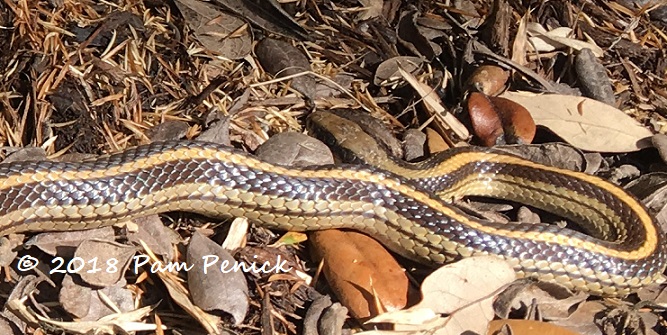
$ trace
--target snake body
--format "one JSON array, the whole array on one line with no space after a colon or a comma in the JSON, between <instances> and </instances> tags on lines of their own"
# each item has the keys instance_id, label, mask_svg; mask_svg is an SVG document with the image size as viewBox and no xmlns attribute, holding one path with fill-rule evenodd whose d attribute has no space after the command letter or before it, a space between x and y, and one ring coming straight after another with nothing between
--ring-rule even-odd
<instances>
[{"instance_id":1,"label":"snake body","mask_svg":"<svg viewBox=\"0 0 667 335\"><path fill-rule=\"evenodd\" d=\"M263 226L282 230L307 231L337 228L353 229L370 235L401 255L426 263L437 264L477 254L492 254L503 258L512 264L520 275L560 282L570 287L604 295L622 295L660 278L667 262L664 240L654 220L636 200L615 186L589 176L577 179L577 174L544 168L526 161L507 161L505 157L484 151L452 154L444 160L452 174L452 184L456 189L457 181L480 186L494 176L517 179L505 183L516 183L517 188L531 188L523 183L543 179L545 190L531 194L541 196L566 190L590 199L596 205L589 208L600 216L612 216L611 223L599 229L607 240L595 238L572 230L551 225L527 225L503 224L480 220L463 212L414 182L390 172L367 166L324 167L305 169L286 168L263 162L247 154L219 145L201 142L178 141L153 143L85 162L71 163L44 161L0 164L0 235L24 232L89 229L155 213L174 211L194 212L213 217L245 217ZM522 179L528 171L536 178ZM563 202L562 197L556 196L550 201ZM465 178L474 178L475 182L468 183Z\"/></svg>"}]
</instances>

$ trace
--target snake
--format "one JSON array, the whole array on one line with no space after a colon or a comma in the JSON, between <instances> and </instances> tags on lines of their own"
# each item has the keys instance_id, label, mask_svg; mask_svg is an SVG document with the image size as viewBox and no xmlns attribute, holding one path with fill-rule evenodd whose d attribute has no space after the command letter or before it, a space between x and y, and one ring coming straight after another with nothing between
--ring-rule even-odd
<instances>
[{"instance_id":1,"label":"snake","mask_svg":"<svg viewBox=\"0 0 667 335\"><path fill-rule=\"evenodd\" d=\"M494 255L507 261L519 276L560 283L567 287L603 296L624 296L650 283L662 281L667 258L663 235L654 218L640 202L622 189L597 177L542 165L510 155L482 148L459 149L413 165L384 161L378 163L333 165L302 168L286 167L265 162L241 150L207 142L179 140L150 143L82 162L24 161L0 164L0 236L32 232L83 230L120 223L151 214L179 211L196 213L221 219L242 217L269 229L303 232L330 229L351 229L367 234L398 254L425 264L437 265L476 255ZM454 205L447 197L466 195L497 195L526 202L583 223L591 233L548 224L501 223L478 218Z\"/></svg>"}]
</instances>

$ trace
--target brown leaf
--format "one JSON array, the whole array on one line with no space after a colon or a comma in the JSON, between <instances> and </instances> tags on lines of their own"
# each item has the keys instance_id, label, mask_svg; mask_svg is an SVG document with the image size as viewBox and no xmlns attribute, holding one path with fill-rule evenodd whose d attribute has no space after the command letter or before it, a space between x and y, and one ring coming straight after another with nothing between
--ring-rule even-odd
<instances>
[{"instance_id":1,"label":"brown leaf","mask_svg":"<svg viewBox=\"0 0 667 335\"><path fill-rule=\"evenodd\" d=\"M639 124L621 110L595 100L583 97L553 94L538 95L524 92L505 92L500 96L518 103L525 107L531 114L536 124L545 126L572 145L583 150L606 152L627 152L636 151L651 145L649 137L653 135L649 130ZM578 112L579 106L583 102L583 113Z\"/></svg>"},{"instance_id":2,"label":"brown leaf","mask_svg":"<svg viewBox=\"0 0 667 335\"><path fill-rule=\"evenodd\" d=\"M286 166L301 166L299 167L318 165L333 164L334 162L332 153L326 145L314 138L301 133L291 132L282 132L271 137L256 150L256 155L263 160L276 164Z\"/></svg>"},{"instance_id":3,"label":"brown leaf","mask_svg":"<svg viewBox=\"0 0 667 335\"><path fill-rule=\"evenodd\" d=\"M613 106L615 105L615 99L611 81L607 74L606 70L603 64L599 62L590 49L584 47L577 55L575 59L575 67L580 88L583 94L586 96Z\"/></svg>"},{"instance_id":4,"label":"brown leaf","mask_svg":"<svg viewBox=\"0 0 667 335\"><path fill-rule=\"evenodd\" d=\"M577 334L596 335L602 335L603 334L596 323L597 317L599 315L604 315L609 309L601 301L586 301L575 309L568 318L561 320L557 320L553 321L553 324L575 331Z\"/></svg>"},{"instance_id":5,"label":"brown leaf","mask_svg":"<svg viewBox=\"0 0 667 335\"><path fill-rule=\"evenodd\" d=\"M266 38L259 42L255 48L255 52L260 63L265 71L277 77L284 77L303 73L311 70L310 63L305 55L291 44L283 41L269 38ZM315 78L308 74L302 74L292 79L292 87L309 99L314 99L315 96L316 82Z\"/></svg>"},{"instance_id":6,"label":"brown leaf","mask_svg":"<svg viewBox=\"0 0 667 335\"><path fill-rule=\"evenodd\" d=\"M494 96L502 92L506 85L509 78L509 72L502 68L494 65L482 65L476 69L469 78L466 84L468 89L472 89L490 96Z\"/></svg>"},{"instance_id":7,"label":"brown leaf","mask_svg":"<svg viewBox=\"0 0 667 335\"><path fill-rule=\"evenodd\" d=\"M173 259L174 255L174 250L173 245L179 243L181 240L180 236L173 230L166 226L164 224L158 215L151 215L131 220L136 224L139 229L135 232L127 232L127 240L139 244L140 240L150 247L153 252L164 257L166 259Z\"/></svg>"},{"instance_id":8,"label":"brown leaf","mask_svg":"<svg viewBox=\"0 0 667 335\"><path fill-rule=\"evenodd\" d=\"M397 56L384 61L377 67L373 81L376 86L388 86L395 85L395 81L401 78L399 67L410 73L414 74L420 69L423 62L423 58L411 56Z\"/></svg>"},{"instance_id":9,"label":"brown leaf","mask_svg":"<svg viewBox=\"0 0 667 335\"><path fill-rule=\"evenodd\" d=\"M547 143L543 144L495 146L496 149L507 152L521 157L528 160L546 165L574 171L583 171L587 169L589 164L586 156L578 149L564 143Z\"/></svg>"},{"instance_id":10,"label":"brown leaf","mask_svg":"<svg viewBox=\"0 0 667 335\"><path fill-rule=\"evenodd\" d=\"M8 155L1 163L8 163L20 161L35 161L44 160L47 158L46 153L44 149L40 147L25 147L17 150Z\"/></svg>"},{"instance_id":11,"label":"brown leaf","mask_svg":"<svg viewBox=\"0 0 667 335\"><path fill-rule=\"evenodd\" d=\"M286 37L298 40L308 40L308 32L284 10L277 0L225 0L215 2L222 6L235 14L239 17L242 17L264 30Z\"/></svg>"},{"instance_id":12,"label":"brown leaf","mask_svg":"<svg viewBox=\"0 0 667 335\"><path fill-rule=\"evenodd\" d=\"M245 21L221 11L218 7L206 2L197 0L176 0L175 3L183 15L184 19L190 26L201 43L209 50L219 53L226 58L233 59L240 59L250 54L252 47L252 38L250 34L250 30Z\"/></svg>"},{"instance_id":13,"label":"brown leaf","mask_svg":"<svg viewBox=\"0 0 667 335\"><path fill-rule=\"evenodd\" d=\"M188 123L183 121L177 120L168 120L146 131L146 135L153 141L178 140L182 138L186 135L189 128Z\"/></svg>"},{"instance_id":14,"label":"brown leaf","mask_svg":"<svg viewBox=\"0 0 667 335\"><path fill-rule=\"evenodd\" d=\"M383 0L359 0L365 10L359 12L358 17L359 20L366 20L377 17L381 16L383 8L384 2Z\"/></svg>"},{"instance_id":15,"label":"brown leaf","mask_svg":"<svg viewBox=\"0 0 667 335\"><path fill-rule=\"evenodd\" d=\"M447 150L451 147L447 143L438 132L429 127L428 126L425 130L427 137L427 143L428 151L432 154Z\"/></svg>"},{"instance_id":16,"label":"brown leaf","mask_svg":"<svg viewBox=\"0 0 667 335\"><path fill-rule=\"evenodd\" d=\"M523 106L505 98L497 97L490 97L478 92L473 92L468 96L467 107L473 128L477 136L485 146L493 146L497 144L527 144L531 143L535 135L536 129L535 123L530 114Z\"/></svg>"},{"instance_id":17,"label":"brown leaf","mask_svg":"<svg viewBox=\"0 0 667 335\"><path fill-rule=\"evenodd\" d=\"M417 129L412 128L406 130L403 134L403 141L404 159L407 161L413 161L425 157L425 146L427 139L427 135L423 132Z\"/></svg>"},{"instance_id":18,"label":"brown leaf","mask_svg":"<svg viewBox=\"0 0 667 335\"><path fill-rule=\"evenodd\" d=\"M93 321L117 312L116 308L122 312L130 312L134 307L133 292L125 287L127 284L124 279L111 286L106 287L102 289L92 289L88 287L77 284L70 275L66 275L62 283L62 287L59 293L59 300L64 309L79 319L86 321ZM108 303L113 303L114 309L109 307Z\"/></svg>"},{"instance_id":19,"label":"brown leaf","mask_svg":"<svg viewBox=\"0 0 667 335\"><path fill-rule=\"evenodd\" d=\"M418 304L406 310L386 313L368 321L374 323L387 322L394 323L397 330L406 330L423 333L442 334L460 334L469 332L480 333L486 333L489 321L494 317L492 304L496 294L505 286L514 280L515 273L511 266L503 260L492 256L476 256L442 267L426 278L422 284L422 292L423 300ZM365 332L364 334L380 334L383 332ZM441 317L440 314L450 314L449 317Z\"/></svg>"},{"instance_id":20,"label":"brown leaf","mask_svg":"<svg viewBox=\"0 0 667 335\"><path fill-rule=\"evenodd\" d=\"M193 302L199 307L206 311L220 310L232 315L236 325L241 324L245 318L249 306L248 289L245 277L241 271L228 271L237 262L225 249L197 231L191 238L187 250L187 264L193 268L188 273L188 285ZM220 268L225 260L229 266Z\"/></svg>"},{"instance_id":21,"label":"brown leaf","mask_svg":"<svg viewBox=\"0 0 667 335\"><path fill-rule=\"evenodd\" d=\"M502 327L506 325L510 327L510 333L514 335L532 335L536 334L545 335L581 335L579 334L567 329L549 323L529 320L492 320L489 326L488 335L492 335L501 330Z\"/></svg>"},{"instance_id":22,"label":"brown leaf","mask_svg":"<svg viewBox=\"0 0 667 335\"><path fill-rule=\"evenodd\" d=\"M545 282L521 281L517 281L501 294L495 302L494 306L497 315L504 318L508 317L511 311L522 310L534 305L538 307L542 318L547 320L562 319L567 318L575 307L586 299L588 295L581 292L573 293L564 287L557 284Z\"/></svg>"},{"instance_id":23,"label":"brown leaf","mask_svg":"<svg viewBox=\"0 0 667 335\"><path fill-rule=\"evenodd\" d=\"M91 239L109 241L114 241L115 237L114 229L109 226L100 228L80 231L51 232L43 233L36 236L26 243L26 246L34 246L48 254L53 256L58 255L64 258L71 258L74 254L78 246L84 241Z\"/></svg>"},{"instance_id":24,"label":"brown leaf","mask_svg":"<svg viewBox=\"0 0 667 335\"><path fill-rule=\"evenodd\" d=\"M94 286L105 287L113 285L123 278L125 271L129 265L136 251L135 247L124 245L113 241L95 240L90 239L82 242L76 250L73 258L62 267L70 271L70 266L75 269L81 265L81 270L73 272L79 274L83 281Z\"/></svg>"},{"instance_id":25,"label":"brown leaf","mask_svg":"<svg viewBox=\"0 0 667 335\"><path fill-rule=\"evenodd\" d=\"M351 315L358 319L366 319L388 310L397 310L403 308L407 305L410 296L414 294L404 270L381 244L368 236L354 232L343 232L335 230L328 230L310 234L316 259L320 259L324 262L323 272L332 289L340 300L349 310Z\"/></svg>"}]
</instances>

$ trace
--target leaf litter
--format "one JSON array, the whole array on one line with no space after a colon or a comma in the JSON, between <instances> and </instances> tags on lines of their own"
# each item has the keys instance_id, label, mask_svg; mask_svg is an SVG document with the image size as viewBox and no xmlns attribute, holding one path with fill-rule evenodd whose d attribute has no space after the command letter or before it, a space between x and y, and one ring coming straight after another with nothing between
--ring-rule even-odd
<instances>
[{"instance_id":1,"label":"leaf litter","mask_svg":"<svg viewBox=\"0 0 667 335\"><path fill-rule=\"evenodd\" d=\"M552 1L524 8L510 1L461 1L411 4L405 1L315 2L240 1L112 2L32 1L17 0L0 3L0 34L6 48L0 54L3 157L23 147L33 147L17 160L33 159L44 153L49 159L88 159L74 154L104 154L158 139L206 138L253 151L276 133L303 131L303 119L312 109L360 109L390 125L387 135L410 129L424 132L431 152L478 141L468 135L471 128L462 103L478 87L492 96L502 90L515 98L518 91L534 91L533 97L516 98L549 133L538 130L536 149L546 164L569 164L626 181L661 160L644 147L661 147L660 140L649 136L667 132L664 45L667 40L660 4L640 2L587 3ZM185 261L193 240L220 245L229 225L182 213L174 213L94 231L39 234L20 248L24 236L10 236L0 241L0 260L4 270L2 327L16 326L23 332L115 333L145 330L160 334L172 331L222 333L226 327L240 333L297 333L310 302L319 300L328 289L301 245L277 242L281 235L259 228L237 230L234 245L265 260L283 254L297 270L279 275L248 275L242 279L222 279L218 287L192 288L205 280L191 278L183 271L150 273L151 264ZM470 329L483 334L487 328L474 328L500 316L527 318L531 326L546 320L588 334L611 334L620 330L659 333L665 329L656 317L665 296L656 287L616 305L603 301L581 301L525 285L501 312L489 308L500 291L464 299L469 305L453 310L420 302L404 332L432 331L457 333ZM130 270L115 276L86 278L77 274L53 275L47 261L54 258L127 258L144 255L149 262L133 275ZM665 177L658 174L634 180L633 189L648 189L648 204L663 218ZM341 331L348 311L330 303L309 315L322 321L322 330ZM248 280L249 286L218 301L197 306L192 299ZM468 80L476 70L487 65L510 77L505 85L493 78ZM27 255L43 261L32 273L16 273L14 260ZM574 57L588 61L597 78L591 83L573 63ZM366 302L380 312L387 307L377 295L380 290L371 285ZM447 292L441 280L431 287L427 279L421 286L425 297ZM257 55L257 44L268 36L279 41L265 56ZM425 276L408 263L405 271L410 279L419 281ZM544 142L565 141L575 149L549 149ZM459 294L482 293L480 286L462 287ZM282 62L271 61L278 47L285 53ZM620 173L619 160L637 172ZM345 328L369 327L348 319ZM587 168L596 153L596 168ZM604 89L601 96L589 87ZM637 301L655 299L655 305ZM481 275L485 284L496 282ZM508 326L518 333L520 325Z\"/></svg>"}]
</instances>

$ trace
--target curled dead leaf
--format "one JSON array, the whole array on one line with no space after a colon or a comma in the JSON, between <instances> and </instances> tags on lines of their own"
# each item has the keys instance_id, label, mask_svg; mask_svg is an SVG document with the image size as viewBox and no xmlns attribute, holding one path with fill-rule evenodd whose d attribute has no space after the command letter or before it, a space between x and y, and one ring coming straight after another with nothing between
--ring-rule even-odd
<instances>
[{"instance_id":1,"label":"curled dead leaf","mask_svg":"<svg viewBox=\"0 0 667 335\"><path fill-rule=\"evenodd\" d=\"M492 146L498 144L527 144L531 143L535 135L536 129L535 123L530 114L524 107L519 104L507 99L499 97L490 97L482 93L476 92L472 92L467 101L467 109L469 113L473 129L475 133L484 146Z\"/></svg>"},{"instance_id":2,"label":"curled dead leaf","mask_svg":"<svg viewBox=\"0 0 667 335\"><path fill-rule=\"evenodd\" d=\"M378 242L368 236L354 232L344 232L336 230L328 230L312 233L310 237L316 257L324 262L323 271L331 287L343 305L349 309L351 315L358 319L367 319L386 311L398 310L405 307L416 294L412 288L404 270L387 250Z\"/></svg>"},{"instance_id":3,"label":"curled dead leaf","mask_svg":"<svg viewBox=\"0 0 667 335\"><path fill-rule=\"evenodd\" d=\"M480 92L490 96L494 96L501 93L506 86L509 76L509 72L502 68L494 65L482 65L475 70L466 82L466 86L467 90L472 90Z\"/></svg>"}]
</instances>

